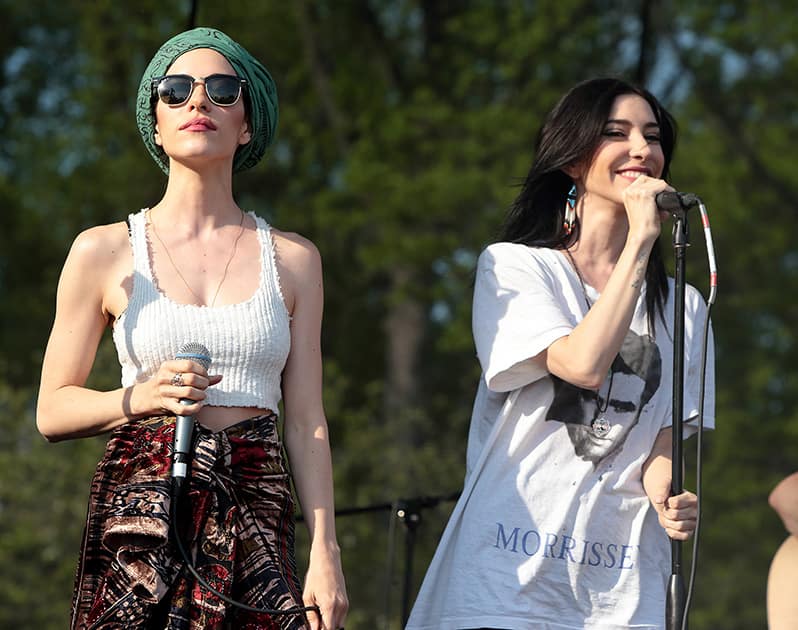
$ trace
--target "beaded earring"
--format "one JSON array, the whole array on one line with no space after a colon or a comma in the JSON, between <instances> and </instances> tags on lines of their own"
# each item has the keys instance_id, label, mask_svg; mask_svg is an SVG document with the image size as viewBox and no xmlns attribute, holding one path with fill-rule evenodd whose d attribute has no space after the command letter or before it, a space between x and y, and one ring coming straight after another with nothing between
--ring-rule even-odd
<instances>
[{"instance_id":1,"label":"beaded earring","mask_svg":"<svg viewBox=\"0 0 798 630\"><path fill-rule=\"evenodd\" d=\"M565 213L565 217L563 225L566 234L570 236L574 228L576 220L575 206L577 198L577 190L575 185L572 186L567 195Z\"/></svg>"}]
</instances>

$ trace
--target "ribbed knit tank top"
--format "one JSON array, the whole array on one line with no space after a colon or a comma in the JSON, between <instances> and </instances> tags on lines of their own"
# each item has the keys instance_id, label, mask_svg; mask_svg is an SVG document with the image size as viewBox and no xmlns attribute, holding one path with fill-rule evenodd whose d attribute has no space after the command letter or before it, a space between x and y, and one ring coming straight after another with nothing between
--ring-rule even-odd
<instances>
[{"instance_id":1,"label":"ribbed knit tank top","mask_svg":"<svg viewBox=\"0 0 798 630\"><path fill-rule=\"evenodd\" d=\"M239 303L212 307L177 303L161 293L153 277L146 226L146 209L129 216L130 238L134 263L132 290L128 305L113 326L113 338L122 370L122 386L127 387L148 380L164 361L171 360L186 342L197 342L209 348L212 362L208 373L222 375L222 381L208 388L206 404L214 406L238 406L277 410L281 395L281 376L290 348L290 317L285 305L279 284L270 226L261 218L249 212L257 224L257 233L261 248L259 286L249 299Z\"/></svg>"}]
</instances>

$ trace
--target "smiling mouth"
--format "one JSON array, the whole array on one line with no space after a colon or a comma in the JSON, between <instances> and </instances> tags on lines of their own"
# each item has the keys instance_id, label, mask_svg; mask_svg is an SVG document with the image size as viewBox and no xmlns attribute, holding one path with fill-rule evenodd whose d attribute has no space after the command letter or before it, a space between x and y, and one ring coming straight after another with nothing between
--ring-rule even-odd
<instances>
[{"instance_id":1,"label":"smiling mouth","mask_svg":"<svg viewBox=\"0 0 798 630\"><path fill-rule=\"evenodd\" d=\"M650 175L649 171L639 170L621 170L616 172L618 175L627 179L635 180L644 175Z\"/></svg>"}]
</instances>

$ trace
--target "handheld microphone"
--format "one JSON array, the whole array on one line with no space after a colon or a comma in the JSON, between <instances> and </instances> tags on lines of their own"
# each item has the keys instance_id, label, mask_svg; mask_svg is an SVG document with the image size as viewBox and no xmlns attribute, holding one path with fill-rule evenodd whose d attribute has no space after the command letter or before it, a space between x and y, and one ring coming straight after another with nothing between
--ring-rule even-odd
<instances>
[{"instance_id":1,"label":"handheld microphone","mask_svg":"<svg viewBox=\"0 0 798 630\"><path fill-rule=\"evenodd\" d=\"M172 474L173 484L179 487L186 478L189 464L194 421L193 417L189 415L176 415L173 451ZM175 356L175 359L188 359L197 363L207 370L211 363L210 351L202 344L195 342L188 342L183 345ZM195 402L189 399L180 399L180 404L189 405Z\"/></svg>"},{"instance_id":2,"label":"handheld microphone","mask_svg":"<svg viewBox=\"0 0 798 630\"><path fill-rule=\"evenodd\" d=\"M673 213L677 211L686 210L691 207L699 205L701 201L698 196L692 193L673 192L669 191L664 191L656 194L655 199L656 204L660 210Z\"/></svg>"},{"instance_id":3,"label":"handheld microphone","mask_svg":"<svg viewBox=\"0 0 798 630\"><path fill-rule=\"evenodd\" d=\"M182 539L179 526L179 505L183 500L190 501L190 497L182 497L181 493L189 464L194 421L193 416L177 415L174 435L171 498L169 509L170 522L169 527L172 538L185 564L185 567L202 586L221 600L240 609L273 616L284 615L301 615L312 610L321 619L321 613L318 606L312 605L278 609L251 606L235 600L221 592L207 581L208 576L203 576L195 566L196 559L190 556ZM210 351L202 344L195 342L184 343L174 359L187 359L195 362L207 370L211 364ZM179 402L183 405L189 405L195 402L189 399L181 398ZM197 545L202 544L198 540Z\"/></svg>"}]
</instances>

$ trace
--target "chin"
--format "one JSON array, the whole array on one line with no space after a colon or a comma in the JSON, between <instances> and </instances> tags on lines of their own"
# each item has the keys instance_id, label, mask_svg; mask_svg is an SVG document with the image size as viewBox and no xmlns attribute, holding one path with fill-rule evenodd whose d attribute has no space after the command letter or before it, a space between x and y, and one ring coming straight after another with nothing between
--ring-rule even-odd
<instances>
[{"instance_id":1,"label":"chin","mask_svg":"<svg viewBox=\"0 0 798 630\"><path fill-rule=\"evenodd\" d=\"M203 169L214 165L229 164L231 169L234 156L225 152L213 151L201 151L197 152L188 152L181 154L171 154L172 160L183 165L188 168L195 170Z\"/></svg>"}]
</instances>

